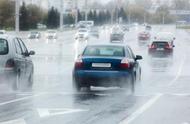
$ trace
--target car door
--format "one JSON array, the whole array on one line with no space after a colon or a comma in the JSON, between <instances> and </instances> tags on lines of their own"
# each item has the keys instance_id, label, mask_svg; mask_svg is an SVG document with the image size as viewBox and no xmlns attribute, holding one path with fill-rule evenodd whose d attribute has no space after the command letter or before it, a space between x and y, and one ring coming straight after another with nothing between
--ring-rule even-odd
<instances>
[{"instance_id":1,"label":"car door","mask_svg":"<svg viewBox=\"0 0 190 124\"><path fill-rule=\"evenodd\" d=\"M22 53L26 55L24 56L25 62L25 66L26 64L25 69L25 74L26 78L28 78L29 80L29 78L33 72L33 64L31 59L29 55L29 53L26 46L22 40L21 38L18 38L20 45L21 45Z\"/></svg>"},{"instance_id":2,"label":"car door","mask_svg":"<svg viewBox=\"0 0 190 124\"><path fill-rule=\"evenodd\" d=\"M141 71L140 66L138 61L136 61L136 57L131 48L129 47L128 46L128 50L130 54L130 56L133 61L133 70L135 74L137 80L139 78L140 76Z\"/></svg>"},{"instance_id":3,"label":"car door","mask_svg":"<svg viewBox=\"0 0 190 124\"><path fill-rule=\"evenodd\" d=\"M15 47L16 51L14 60L16 65L16 70L18 75L20 79L24 77L25 76L26 68L25 70L26 66L25 57L22 53L22 49L18 39L16 38L13 39L13 40Z\"/></svg>"}]
</instances>

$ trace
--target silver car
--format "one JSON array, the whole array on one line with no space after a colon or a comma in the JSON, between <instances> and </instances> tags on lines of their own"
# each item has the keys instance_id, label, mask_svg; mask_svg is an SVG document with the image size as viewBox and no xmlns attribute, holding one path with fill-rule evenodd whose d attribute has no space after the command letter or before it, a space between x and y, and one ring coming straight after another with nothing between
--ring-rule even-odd
<instances>
[{"instance_id":1,"label":"silver car","mask_svg":"<svg viewBox=\"0 0 190 124\"><path fill-rule=\"evenodd\" d=\"M40 39L41 38L41 34L42 33L38 32L32 31L34 32L30 32L30 34L28 36L29 39Z\"/></svg>"},{"instance_id":2,"label":"silver car","mask_svg":"<svg viewBox=\"0 0 190 124\"><path fill-rule=\"evenodd\" d=\"M57 37L57 32L53 30L49 30L48 32L47 30L46 37L48 39L57 39L58 35Z\"/></svg>"},{"instance_id":3,"label":"silver car","mask_svg":"<svg viewBox=\"0 0 190 124\"><path fill-rule=\"evenodd\" d=\"M28 88L31 89L33 84L33 63L30 57L30 55L34 55L36 53L33 51L28 52L28 51L24 43L21 38L20 38L13 36L4 35L0 35L0 83L5 83L9 85L15 90L19 90Z\"/></svg>"}]
</instances>

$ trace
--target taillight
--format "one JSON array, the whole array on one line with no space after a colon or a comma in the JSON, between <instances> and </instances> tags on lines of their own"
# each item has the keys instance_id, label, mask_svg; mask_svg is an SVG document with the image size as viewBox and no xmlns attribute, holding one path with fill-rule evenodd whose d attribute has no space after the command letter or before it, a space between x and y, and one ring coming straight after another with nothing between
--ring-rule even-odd
<instances>
[{"instance_id":1,"label":"taillight","mask_svg":"<svg viewBox=\"0 0 190 124\"><path fill-rule=\"evenodd\" d=\"M149 46L149 48L154 49L157 47L153 44Z\"/></svg>"},{"instance_id":2,"label":"taillight","mask_svg":"<svg viewBox=\"0 0 190 124\"><path fill-rule=\"evenodd\" d=\"M166 49L171 49L172 47L167 43L165 46Z\"/></svg>"},{"instance_id":3,"label":"taillight","mask_svg":"<svg viewBox=\"0 0 190 124\"><path fill-rule=\"evenodd\" d=\"M15 63L13 59L9 59L6 63L5 67L8 68L14 68L15 67Z\"/></svg>"},{"instance_id":4,"label":"taillight","mask_svg":"<svg viewBox=\"0 0 190 124\"><path fill-rule=\"evenodd\" d=\"M80 58L79 56L75 63L75 69L81 69L83 67L83 63L81 55Z\"/></svg>"},{"instance_id":5,"label":"taillight","mask_svg":"<svg viewBox=\"0 0 190 124\"><path fill-rule=\"evenodd\" d=\"M121 69L126 69L130 67L130 64L128 59L127 58L123 58L125 59L122 59L120 66Z\"/></svg>"}]
</instances>

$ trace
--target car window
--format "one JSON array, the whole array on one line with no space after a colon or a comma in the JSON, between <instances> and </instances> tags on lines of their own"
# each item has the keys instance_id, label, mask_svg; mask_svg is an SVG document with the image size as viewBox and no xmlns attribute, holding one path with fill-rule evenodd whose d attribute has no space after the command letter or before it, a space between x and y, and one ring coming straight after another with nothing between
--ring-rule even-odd
<instances>
[{"instance_id":1,"label":"car window","mask_svg":"<svg viewBox=\"0 0 190 124\"><path fill-rule=\"evenodd\" d=\"M7 40L4 39L0 39L0 55L3 55L8 54L8 44Z\"/></svg>"},{"instance_id":2,"label":"car window","mask_svg":"<svg viewBox=\"0 0 190 124\"><path fill-rule=\"evenodd\" d=\"M79 32L87 32L87 30L79 30Z\"/></svg>"},{"instance_id":3,"label":"car window","mask_svg":"<svg viewBox=\"0 0 190 124\"><path fill-rule=\"evenodd\" d=\"M135 56L131 48L129 47L127 47L127 51L131 54L129 54L130 58L135 59Z\"/></svg>"},{"instance_id":4,"label":"car window","mask_svg":"<svg viewBox=\"0 0 190 124\"><path fill-rule=\"evenodd\" d=\"M16 53L20 55L22 54L22 50L20 45L18 39L14 39L15 46L16 50Z\"/></svg>"},{"instance_id":5,"label":"car window","mask_svg":"<svg viewBox=\"0 0 190 124\"><path fill-rule=\"evenodd\" d=\"M123 57L125 56L124 47L120 46L90 46L86 48L83 54L85 56L110 56Z\"/></svg>"},{"instance_id":6,"label":"car window","mask_svg":"<svg viewBox=\"0 0 190 124\"><path fill-rule=\"evenodd\" d=\"M21 47L22 53L28 53L28 51L23 41L19 38L20 39L18 39Z\"/></svg>"},{"instance_id":7,"label":"car window","mask_svg":"<svg viewBox=\"0 0 190 124\"><path fill-rule=\"evenodd\" d=\"M153 46L160 48L164 48L167 44L168 46L168 42L153 42L152 45L155 45Z\"/></svg>"}]
</instances>

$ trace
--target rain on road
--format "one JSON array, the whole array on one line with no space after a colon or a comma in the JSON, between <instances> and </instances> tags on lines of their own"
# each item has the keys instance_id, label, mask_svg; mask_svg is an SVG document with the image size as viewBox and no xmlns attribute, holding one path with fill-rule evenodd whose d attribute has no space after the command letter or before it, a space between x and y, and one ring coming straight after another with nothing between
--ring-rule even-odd
<instances>
[{"instance_id":1,"label":"rain on road","mask_svg":"<svg viewBox=\"0 0 190 124\"><path fill-rule=\"evenodd\" d=\"M99 42L109 42L109 34L107 30L102 30L99 39L92 38L87 42L78 42L74 40L75 31L67 31L59 33L59 36L57 40L47 40L43 38L40 40L27 40L25 33L20 35L24 38L28 48L36 51L36 55L32 57L35 67L33 92L12 92L7 90L5 85L0 85L0 124L81 124L186 124L190 123L189 114L190 116L190 87L189 83L190 77L189 71L190 67L189 63L190 59L190 50L188 49L190 45L190 37L188 32L184 30L175 29L175 26L153 26L152 37L156 32L163 31L169 31L175 34L176 38L173 58L150 58L147 54L147 45L139 46L137 39L137 34L142 27L132 27L125 37L126 41L133 49L135 53L143 56L143 61L141 61L142 73L142 81L137 84L136 93L132 95L124 89L114 87L110 88L94 87L88 92L75 93L72 88L72 70L74 61L76 57L87 43L88 44Z\"/></svg>"}]
</instances>

